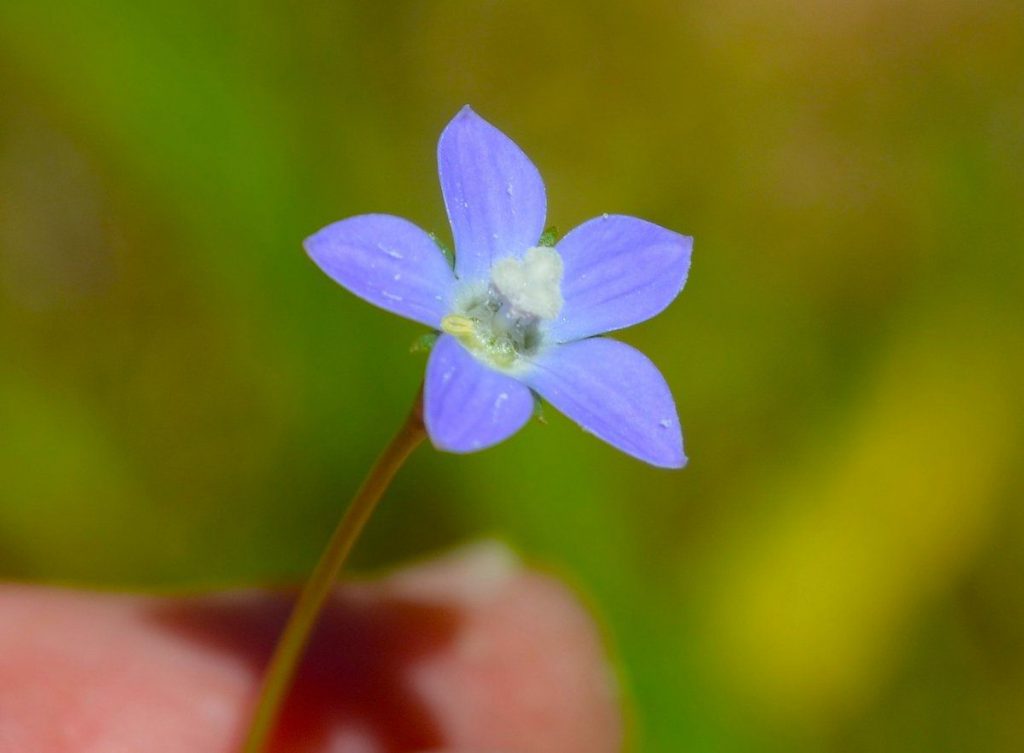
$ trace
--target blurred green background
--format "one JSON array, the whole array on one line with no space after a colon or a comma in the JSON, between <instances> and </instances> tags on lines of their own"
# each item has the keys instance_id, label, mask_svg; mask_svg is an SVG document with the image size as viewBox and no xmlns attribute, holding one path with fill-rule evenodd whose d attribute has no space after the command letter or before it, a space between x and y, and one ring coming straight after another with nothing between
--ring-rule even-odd
<instances>
[{"instance_id":1,"label":"blurred green background","mask_svg":"<svg viewBox=\"0 0 1024 753\"><path fill-rule=\"evenodd\" d=\"M628 703L630 751L1014 751L1024 749L1024 485L1021 383L1024 365L1024 8L1018 0L722 0L622 2L461 0L347 3L3 0L0 4L0 577L126 587L185 587L293 580L307 572L363 472L404 415L425 363L407 347L423 329L370 307L337 287L302 254L300 240L328 222L368 210L398 213L447 238L433 151L442 126L466 102L505 131L531 155L548 182L549 218L563 231L602 211L636 214L697 238L688 289L665 314L622 335L659 363L677 397L691 463L683 472L659 472L613 451L554 413L494 450L463 458L421 449L401 475L360 546L355 566L370 571L485 535L502 537L531 561L569 580L605 626Z\"/></svg>"}]
</instances>

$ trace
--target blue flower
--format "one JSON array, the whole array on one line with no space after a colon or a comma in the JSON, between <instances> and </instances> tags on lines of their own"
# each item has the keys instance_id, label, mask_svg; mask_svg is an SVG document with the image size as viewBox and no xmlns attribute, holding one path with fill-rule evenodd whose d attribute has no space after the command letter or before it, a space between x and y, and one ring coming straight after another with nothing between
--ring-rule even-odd
<instances>
[{"instance_id":1,"label":"blue flower","mask_svg":"<svg viewBox=\"0 0 1024 753\"><path fill-rule=\"evenodd\" d=\"M438 145L439 176L455 245L454 270L430 235L406 220L386 214L360 215L331 224L306 240L305 248L316 264L340 285L374 305L441 331L429 357L424 388L424 422L436 448L467 453L494 445L518 431L534 413L534 392L591 433L623 451L655 466L677 468L685 464L681 431L672 395L662 375L646 356L622 342L597 335L648 320L666 308L684 286L690 263L692 239L640 219L621 215L603 215L574 228L553 247L541 245L546 216L545 187L536 168L516 144L465 106L445 128Z\"/></svg>"}]
</instances>

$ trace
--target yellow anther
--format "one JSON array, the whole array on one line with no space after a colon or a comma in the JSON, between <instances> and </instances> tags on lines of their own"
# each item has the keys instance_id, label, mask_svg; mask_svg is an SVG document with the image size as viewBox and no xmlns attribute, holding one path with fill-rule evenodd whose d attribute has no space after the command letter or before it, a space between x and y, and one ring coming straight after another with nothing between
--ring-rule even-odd
<instances>
[{"instance_id":1,"label":"yellow anther","mask_svg":"<svg viewBox=\"0 0 1024 753\"><path fill-rule=\"evenodd\" d=\"M451 314L444 317L441 322L441 329L445 332L457 336L472 335L476 329L476 323L471 319L464 316Z\"/></svg>"}]
</instances>

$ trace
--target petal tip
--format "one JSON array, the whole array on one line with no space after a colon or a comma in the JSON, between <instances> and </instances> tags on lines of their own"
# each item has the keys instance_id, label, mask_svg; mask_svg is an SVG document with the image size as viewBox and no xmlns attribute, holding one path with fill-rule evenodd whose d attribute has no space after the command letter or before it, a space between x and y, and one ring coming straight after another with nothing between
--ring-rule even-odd
<instances>
[{"instance_id":1,"label":"petal tip","mask_svg":"<svg viewBox=\"0 0 1024 753\"><path fill-rule=\"evenodd\" d=\"M499 444L508 438L505 438L484 442L478 440L464 441L452 441L443 439L436 434L438 433L431 429L429 420L427 423L427 433L432 445L436 450L452 454L466 455L486 450Z\"/></svg>"},{"instance_id":2,"label":"petal tip","mask_svg":"<svg viewBox=\"0 0 1024 753\"><path fill-rule=\"evenodd\" d=\"M458 110L458 112L453 116L444 130L447 131L454 126L462 124L471 124L485 122L468 103Z\"/></svg>"},{"instance_id":3,"label":"petal tip","mask_svg":"<svg viewBox=\"0 0 1024 753\"><path fill-rule=\"evenodd\" d=\"M659 467L662 467L671 470L679 470L683 469L688 465L689 459L684 453L680 452L679 454L673 457L671 461Z\"/></svg>"},{"instance_id":4,"label":"petal tip","mask_svg":"<svg viewBox=\"0 0 1024 753\"><path fill-rule=\"evenodd\" d=\"M637 454L638 458L655 467L671 470L677 470L685 468L688 463L688 458L683 449L681 433L677 432L668 445L656 449L652 452L641 455Z\"/></svg>"},{"instance_id":5,"label":"petal tip","mask_svg":"<svg viewBox=\"0 0 1024 753\"><path fill-rule=\"evenodd\" d=\"M680 244L683 250L683 252L687 260L687 264L689 264L691 259L694 241L693 236L683 235L679 234Z\"/></svg>"},{"instance_id":6,"label":"petal tip","mask_svg":"<svg viewBox=\"0 0 1024 753\"><path fill-rule=\"evenodd\" d=\"M303 250L310 258L314 258L316 240L319 233L315 233L306 237L301 243Z\"/></svg>"},{"instance_id":7,"label":"petal tip","mask_svg":"<svg viewBox=\"0 0 1024 753\"><path fill-rule=\"evenodd\" d=\"M302 242L302 247L307 256L316 264L322 267L322 255L324 239L324 231L328 228L324 228L306 237Z\"/></svg>"}]
</instances>

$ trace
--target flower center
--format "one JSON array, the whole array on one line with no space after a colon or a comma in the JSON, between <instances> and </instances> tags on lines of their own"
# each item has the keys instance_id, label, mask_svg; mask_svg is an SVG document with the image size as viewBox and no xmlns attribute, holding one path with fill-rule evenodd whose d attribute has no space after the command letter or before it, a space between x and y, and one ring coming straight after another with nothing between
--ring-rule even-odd
<instances>
[{"instance_id":1,"label":"flower center","mask_svg":"<svg viewBox=\"0 0 1024 753\"><path fill-rule=\"evenodd\" d=\"M562 259L554 248L535 247L527 250L522 259L508 257L498 261L491 267L491 278L486 287L478 285L466 289L456 297L455 310L441 321L441 328L458 339L469 351L485 362L501 370L513 370L520 362L520 357L535 355L542 346L544 323L556 317L562 308L561 282L563 271Z\"/></svg>"}]
</instances>

